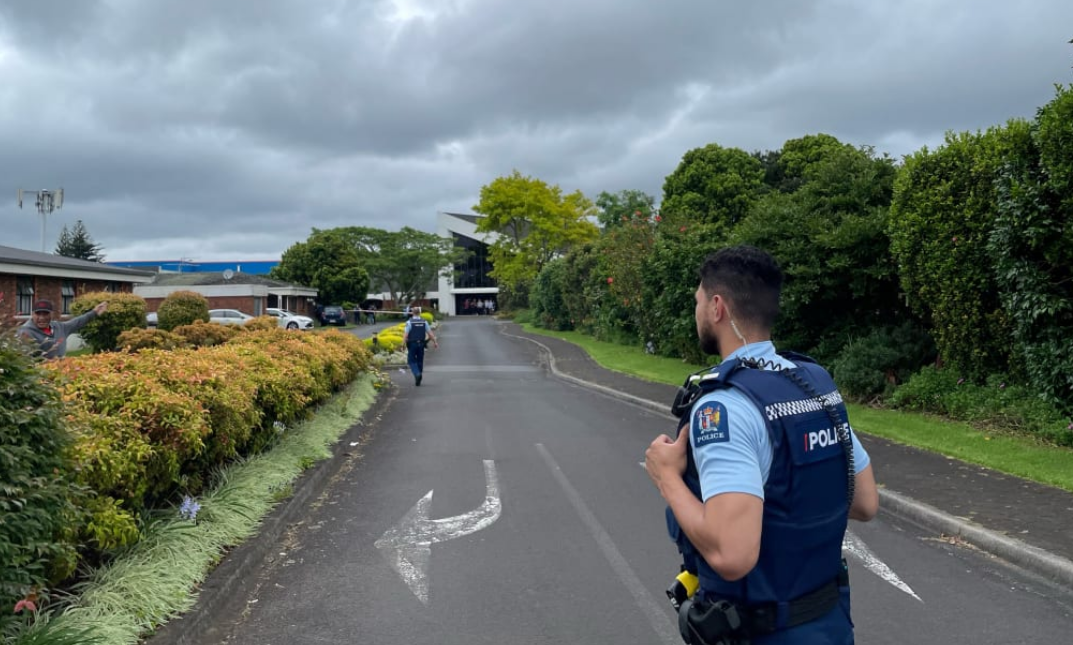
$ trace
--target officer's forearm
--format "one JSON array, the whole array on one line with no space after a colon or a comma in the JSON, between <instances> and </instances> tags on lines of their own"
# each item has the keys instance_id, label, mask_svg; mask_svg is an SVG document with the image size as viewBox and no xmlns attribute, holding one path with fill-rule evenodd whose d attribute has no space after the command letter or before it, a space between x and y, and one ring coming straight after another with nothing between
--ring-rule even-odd
<instances>
[{"instance_id":1,"label":"officer's forearm","mask_svg":"<svg viewBox=\"0 0 1073 645\"><path fill-rule=\"evenodd\" d=\"M691 542L712 565L708 553L718 553L717 539L707 529L705 521L705 506L689 489L681 477L671 477L660 481L660 492L671 509L680 526Z\"/></svg>"}]
</instances>

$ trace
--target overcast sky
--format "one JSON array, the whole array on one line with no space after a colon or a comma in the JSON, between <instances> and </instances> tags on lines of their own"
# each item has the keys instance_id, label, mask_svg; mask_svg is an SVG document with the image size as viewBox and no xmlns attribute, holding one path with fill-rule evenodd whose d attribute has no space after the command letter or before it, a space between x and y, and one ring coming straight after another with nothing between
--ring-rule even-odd
<instances>
[{"instance_id":1,"label":"overcast sky","mask_svg":"<svg viewBox=\"0 0 1073 645\"><path fill-rule=\"evenodd\" d=\"M52 252L60 228L80 218L111 260L273 260L312 229L358 224L394 230L404 225L434 232L437 211L471 212L482 186L514 169L594 198L602 190L640 189L660 198L663 181L687 150L714 142L747 150L777 149L788 139L821 131L898 157L941 141L944 132L983 128L1031 115L1054 95L1053 84L1073 82L1073 0L936 0L735 0L5 0L0 15L0 245L40 250L40 220L32 201L18 210L16 189L65 188L65 207L49 216L47 248Z\"/></svg>"}]
</instances>

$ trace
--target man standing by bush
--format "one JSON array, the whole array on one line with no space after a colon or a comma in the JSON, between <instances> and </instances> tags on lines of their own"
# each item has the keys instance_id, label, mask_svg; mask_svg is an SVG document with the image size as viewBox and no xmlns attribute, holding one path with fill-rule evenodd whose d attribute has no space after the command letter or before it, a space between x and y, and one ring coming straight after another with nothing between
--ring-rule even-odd
<instances>
[{"instance_id":1,"label":"man standing by bush","mask_svg":"<svg viewBox=\"0 0 1073 645\"><path fill-rule=\"evenodd\" d=\"M67 321L54 321L52 317L54 309L51 301L43 299L34 302L32 317L16 331L18 336L35 342L45 358L60 358L66 354L68 337L79 330L107 309L108 303L103 301L86 313Z\"/></svg>"},{"instance_id":2,"label":"man standing by bush","mask_svg":"<svg viewBox=\"0 0 1073 645\"><path fill-rule=\"evenodd\" d=\"M421 307L414 307L410 309L411 317L405 324L404 338L407 349L409 366L415 378L415 386L420 386L422 382L423 364L425 347L428 341L432 342L438 350L438 343L431 329L428 321L421 317Z\"/></svg>"}]
</instances>

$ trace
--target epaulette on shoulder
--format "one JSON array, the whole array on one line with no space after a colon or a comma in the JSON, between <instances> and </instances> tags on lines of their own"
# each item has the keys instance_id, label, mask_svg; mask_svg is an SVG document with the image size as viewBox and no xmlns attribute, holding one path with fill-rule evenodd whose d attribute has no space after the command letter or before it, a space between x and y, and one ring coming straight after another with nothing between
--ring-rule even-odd
<instances>
[{"instance_id":1,"label":"epaulette on shoulder","mask_svg":"<svg viewBox=\"0 0 1073 645\"><path fill-rule=\"evenodd\" d=\"M727 379L742 366L739 360L735 360L723 364L716 368L712 368L700 371L690 375L679 389L671 408L672 415L680 418L684 414L690 411L694 403L702 396L710 392L727 386Z\"/></svg>"}]
</instances>

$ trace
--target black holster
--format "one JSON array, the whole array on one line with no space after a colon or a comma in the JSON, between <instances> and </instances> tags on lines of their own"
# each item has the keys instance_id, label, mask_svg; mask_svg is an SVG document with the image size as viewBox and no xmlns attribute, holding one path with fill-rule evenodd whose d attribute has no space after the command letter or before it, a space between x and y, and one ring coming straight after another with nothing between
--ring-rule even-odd
<instances>
[{"instance_id":1,"label":"black holster","mask_svg":"<svg viewBox=\"0 0 1073 645\"><path fill-rule=\"evenodd\" d=\"M745 629L741 614L735 605L725 600L709 601L705 600L695 601L691 599L683 602L679 610L679 629L684 641L688 645L749 645L750 641Z\"/></svg>"}]
</instances>

